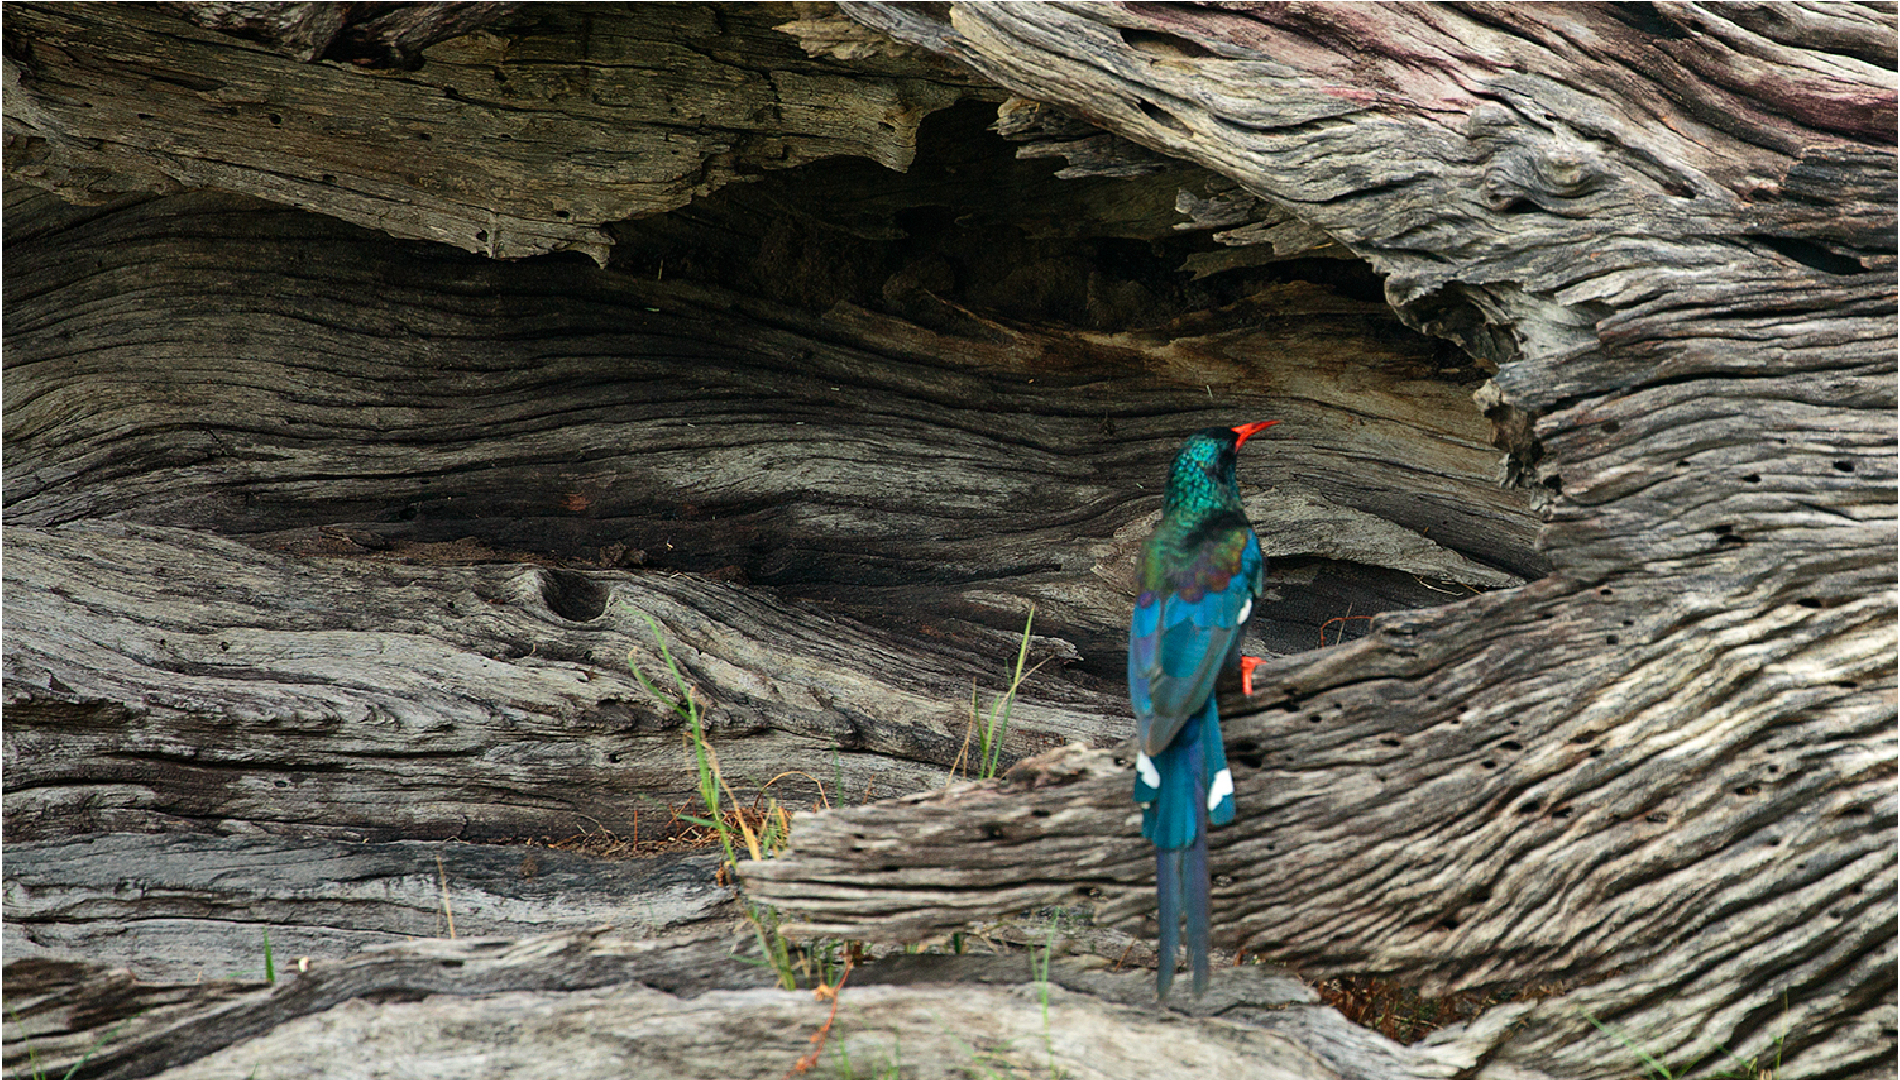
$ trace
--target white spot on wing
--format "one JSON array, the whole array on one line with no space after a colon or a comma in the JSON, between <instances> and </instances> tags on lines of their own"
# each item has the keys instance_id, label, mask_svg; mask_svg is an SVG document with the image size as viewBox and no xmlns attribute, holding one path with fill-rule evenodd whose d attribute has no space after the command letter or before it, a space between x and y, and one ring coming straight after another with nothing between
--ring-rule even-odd
<instances>
[{"instance_id":1,"label":"white spot on wing","mask_svg":"<svg viewBox=\"0 0 1900 1080\"><path fill-rule=\"evenodd\" d=\"M1222 800L1233 793L1233 785L1230 770L1223 769L1215 775L1210 786L1208 794L1207 807L1210 812L1216 809Z\"/></svg>"},{"instance_id":2,"label":"white spot on wing","mask_svg":"<svg viewBox=\"0 0 1900 1080\"><path fill-rule=\"evenodd\" d=\"M1160 785L1160 778L1158 772L1151 759L1144 753L1138 752L1136 766L1139 778L1147 786L1158 789Z\"/></svg>"},{"instance_id":3,"label":"white spot on wing","mask_svg":"<svg viewBox=\"0 0 1900 1080\"><path fill-rule=\"evenodd\" d=\"M1238 615L1236 621L1236 625L1243 624L1247 621L1251 611L1252 604L1251 597L1244 601L1243 606Z\"/></svg>"}]
</instances>

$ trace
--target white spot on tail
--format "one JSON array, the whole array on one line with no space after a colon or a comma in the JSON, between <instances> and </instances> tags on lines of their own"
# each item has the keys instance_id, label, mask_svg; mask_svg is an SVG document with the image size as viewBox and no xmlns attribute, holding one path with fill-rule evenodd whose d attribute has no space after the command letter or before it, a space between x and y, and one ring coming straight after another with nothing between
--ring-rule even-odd
<instances>
[{"instance_id":1,"label":"white spot on tail","mask_svg":"<svg viewBox=\"0 0 1900 1080\"><path fill-rule=\"evenodd\" d=\"M1236 620L1236 625L1243 624L1247 621L1251 611L1252 603L1251 598L1245 600Z\"/></svg>"},{"instance_id":2,"label":"white spot on tail","mask_svg":"<svg viewBox=\"0 0 1900 1080\"><path fill-rule=\"evenodd\" d=\"M1151 759L1144 753L1138 753L1136 764L1137 771L1141 782L1152 788L1158 789L1160 785L1160 778L1158 772Z\"/></svg>"},{"instance_id":3,"label":"white spot on tail","mask_svg":"<svg viewBox=\"0 0 1900 1080\"><path fill-rule=\"evenodd\" d=\"M1233 785L1230 770L1222 769L1213 779L1208 792L1207 808L1210 812L1216 809L1223 799L1233 794Z\"/></svg>"}]
</instances>

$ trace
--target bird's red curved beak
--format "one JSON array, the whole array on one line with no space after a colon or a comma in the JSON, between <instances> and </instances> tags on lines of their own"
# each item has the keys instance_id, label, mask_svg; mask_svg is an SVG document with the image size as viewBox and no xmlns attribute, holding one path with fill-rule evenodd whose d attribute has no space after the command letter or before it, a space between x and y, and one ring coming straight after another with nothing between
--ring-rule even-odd
<instances>
[{"instance_id":1,"label":"bird's red curved beak","mask_svg":"<svg viewBox=\"0 0 1900 1080\"><path fill-rule=\"evenodd\" d=\"M1243 445L1248 438L1262 430L1280 422L1276 420L1267 421L1245 424L1232 428L1238 437L1236 443L1236 449Z\"/></svg>"}]
</instances>

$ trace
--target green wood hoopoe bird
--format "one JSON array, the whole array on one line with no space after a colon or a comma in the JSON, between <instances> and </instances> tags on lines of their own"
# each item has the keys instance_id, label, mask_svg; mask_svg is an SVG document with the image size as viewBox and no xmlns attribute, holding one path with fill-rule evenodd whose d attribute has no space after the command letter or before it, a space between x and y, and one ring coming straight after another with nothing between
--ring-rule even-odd
<instances>
[{"instance_id":1,"label":"green wood hoopoe bird","mask_svg":"<svg viewBox=\"0 0 1900 1080\"><path fill-rule=\"evenodd\" d=\"M1221 672L1239 666L1245 692L1250 694L1254 659L1240 657L1241 639L1262 581L1264 561L1257 538L1243 511L1235 475L1236 452L1249 437L1279 421L1267 421L1230 428L1208 428L1191 435L1174 461L1167 484L1162 517L1141 553L1139 594L1132 614L1128 658L1128 679L1139 742L1134 800L1143 808L1142 833L1155 844L1160 946L1157 993L1165 998L1173 981L1181 921L1185 918L1194 994L1202 994L1207 983L1211 884L1208 871L1207 828L1234 820L1233 786L1223 750L1214 687Z\"/></svg>"}]
</instances>

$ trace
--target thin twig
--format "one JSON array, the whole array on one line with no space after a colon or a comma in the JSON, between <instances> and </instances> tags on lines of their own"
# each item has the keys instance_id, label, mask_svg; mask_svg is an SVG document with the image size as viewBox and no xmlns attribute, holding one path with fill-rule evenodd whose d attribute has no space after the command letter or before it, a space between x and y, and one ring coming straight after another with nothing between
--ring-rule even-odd
<instances>
[{"instance_id":1,"label":"thin twig","mask_svg":"<svg viewBox=\"0 0 1900 1080\"><path fill-rule=\"evenodd\" d=\"M821 988L827 991L832 1003L827 1019L817 1032L809 1038L815 1048L808 1054L800 1058L785 1075L785 1080L808 1071L816 1066L836 1016L842 988L852 969L851 957L847 954L844 969L837 985Z\"/></svg>"},{"instance_id":2,"label":"thin twig","mask_svg":"<svg viewBox=\"0 0 1900 1080\"><path fill-rule=\"evenodd\" d=\"M813 782L817 789L826 809L830 809L829 799L826 795L821 781L811 774L801 770L787 770L775 776L762 787L753 802L753 808L758 809L759 799L764 797L766 790L781 779L790 776L801 776Z\"/></svg>"},{"instance_id":3,"label":"thin twig","mask_svg":"<svg viewBox=\"0 0 1900 1080\"><path fill-rule=\"evenodd\" d=\"M957 769L965 765L968 750L976 730L979 714L976 679L971 676L972 689L970 721L966 729L966 735L957 757L953 762L946 780L946 789L955 781Z\"/></svg>"}]
</instances>

